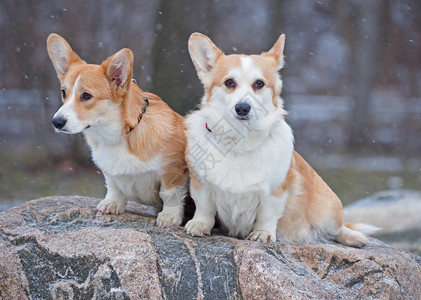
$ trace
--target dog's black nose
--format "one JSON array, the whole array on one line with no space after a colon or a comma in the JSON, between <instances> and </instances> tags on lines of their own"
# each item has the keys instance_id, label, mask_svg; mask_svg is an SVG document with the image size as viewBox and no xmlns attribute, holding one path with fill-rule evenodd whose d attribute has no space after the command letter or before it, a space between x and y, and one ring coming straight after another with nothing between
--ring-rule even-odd
<instances>
[{"instance_id":1,"label":"dog's black nose","mask_svg":"<svg viewBox=\"0 0 421 300\"><path fill-rule=\"evenodd\" d=\"M250 111L251 107L248 103L242 102L235 105L235 110L237 114L237 115L242 116L247 116Z\"/></svg>"},{"instance_id":2,"label":"dog's black nose","mask_svg":"<svg viewBox=\"0 0 421 300\"><path fill-rule=\"evenodd\" d=\"M52 123L54 127L58 129L62 129L65 125L67 121L67 120L61 117L55 117L54 119L53 117Z\"/></svg>"}]
</instances>

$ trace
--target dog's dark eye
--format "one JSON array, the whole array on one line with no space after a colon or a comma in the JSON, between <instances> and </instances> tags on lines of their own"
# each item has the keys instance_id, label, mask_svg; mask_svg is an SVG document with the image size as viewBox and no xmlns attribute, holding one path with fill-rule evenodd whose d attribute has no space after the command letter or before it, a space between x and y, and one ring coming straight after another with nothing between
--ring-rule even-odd
<instances>
[{"instance_id":1,"label":"dog's dark eye","mask_svg":"<svg viewBox=\"0 0 421 300\"><path fill-rule=\"evenodd\" d=\"M66 92L63 88L61 91L61 95L64 100L66 97Z\"/></svg>"},{"instance_id":2,"label":"dog's dark eye","mask_svg":"<svg viewBox=\"0 0 421 300\"><path fill-rule=\"evenodd\" d=\"M92 95L86 92L85 91L82 95L81 99L83 100L81 101L86 101L92 98Z\"/></svg>"},{"instance_id":3,"label":"dog's dark eye","mask_svg":"<svg viewBox=\"0 0 421 300\"><path fill-rule=\"evenodd\" d=\"M261 80L256 80L255 84L254 82L254 86L256 89L260 89L264 87L265 85L265 83Z\"/></svg>"},{"instance_id":4,"label":"dog's dark eye","mask_svg":"<svg viewBox=\"0 0 421 300\"><path fill-rule=\"evenodd\" d=\"M235 88L236 86L236 82L235 84L234 80L230 79L227 79L224 83L225 86L229 88Z\"/></svg>"}]
</instances>

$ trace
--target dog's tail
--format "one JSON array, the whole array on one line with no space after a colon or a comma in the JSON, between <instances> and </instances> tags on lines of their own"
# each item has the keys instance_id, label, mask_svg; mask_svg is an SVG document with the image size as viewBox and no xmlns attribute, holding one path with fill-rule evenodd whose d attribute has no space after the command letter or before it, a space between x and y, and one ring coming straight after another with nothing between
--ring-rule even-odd
<instances>
[{"instance_id":1,"label":"dog's tail","mask_svg":"<svg viewBox=\"0 0 421 300\"><path fill-rule=\"evenodd\" d=\"M367 235L371 235L381 230L382 229L373 225L362 223L348 223L344 225L346 226L346 227L352 230L360 232Z\"/></svg>"},{"instance_id":2,"label":"dog's tail","mask_svg":"<svg viewBox=\"0 0 421 300\"><path fill-rule=\"evenodd\" d=\"M339 234L335 237L337 241L345 245L355 247L361 247L366 245L368 241L367 236L377 232L381 229L372 225L361 223L348 223L341 227Z\"/></svg>"}]
</instances>

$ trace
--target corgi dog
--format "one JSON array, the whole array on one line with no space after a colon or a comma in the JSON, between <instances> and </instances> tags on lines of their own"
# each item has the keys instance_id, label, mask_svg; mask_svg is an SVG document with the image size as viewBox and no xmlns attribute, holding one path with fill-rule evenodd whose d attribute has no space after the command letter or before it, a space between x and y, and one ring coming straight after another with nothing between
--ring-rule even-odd
<instances>
[{"instance_id":1,"label":"corgi dog","mask_svg":"<svg viewBox=\"0 0 421 300\"><path fill-rule=\"evenodd\" d=\"M155 94L145 92L132 81L133 65L133 55L130 49L122 49L98 65L88 64L75 53L65 39L56 34L51 34L47 41L48 53L61 84L61 93L63 104L53 117L52 124L57 132L72 134L83 133L91 151L93 160L104 175L107 191L105 198L98 204L97 209L103 213L120 214L124 212L127 201L129 200L156 207L159 212L155 223L161 227L177 226L181 224L183 215L183 201L187 186L188 171L184 156L186 145L186 139L183 127L184 118L175 112Z\"/></svg>"},{"instance_id":2,"label":"corgi dog","mask_svg":"<svg viewBox=\"0 0 421 300\"><path fill-rule=\"evenodd\" d=\"M190 193L197 207L193 219L186 224L185 231L194 236L209 235L215 223L215 216L219 218L223 230L231 236L264 242L277 241L306 243L333 239L345 245L359 247L366 245L368 241L366 234L372 233L377 229L373 226L364 224L344 224L342 205L338 197L300 155L294 151L294 140L291 128L285 121L286 112L283 107L283 101L280 97L282 83L278 72L284 65L283 54L285 35L281 35L273 47L267 52L257 55L226 55L206 36L196 32L190 36L188 44L190 55L205 90L200 109L190 114L186 119L186 131L188 144L186 152L186 158L190 173Z\"/></svg>"}]
</instances>

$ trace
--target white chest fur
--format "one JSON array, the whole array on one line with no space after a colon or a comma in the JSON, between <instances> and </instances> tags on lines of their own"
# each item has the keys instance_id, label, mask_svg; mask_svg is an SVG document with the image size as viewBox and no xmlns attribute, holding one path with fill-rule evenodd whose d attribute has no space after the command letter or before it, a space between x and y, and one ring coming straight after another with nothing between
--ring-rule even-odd
<instances>
[{"instance_id":1,"label":"white chest fur","mask_svg":"<svg viewBox=\"0 0 421 300\"><path fill-rule=\"evenodd\" d=\"M147 161L142 161L134 155L128 151L127 146L125 141L113 144L100 144L96 147L91 147L93 160L98 167L103 171L112 176L125 175L138 175L143 173L152 172L161 173L163 168L162 163L162 159L160 154L155 155L153 158Z\"/></svg>"},{"instance_id":2,"label":"white chest fur","mask_svg":"<svg viewBox=\"0 0 421 300\"><path fill-rule=\"evenodd\" d=\"M208 132L205 127L206 122L202 117L197 118L193 115L188 118L188 129L187 133L189 146L188 155L194 169L199 176L201 180L224 191L239 194L257 191L266 195L284 181L289 168L293 150L293 141L292 132L289 126L283 120L277 121L276 125L271 129L271 133L265 139L258 148L251 151L240 152L236 151L225 151L219 146L220 140L213 132Z\"/></svg>"}]
</instances>

